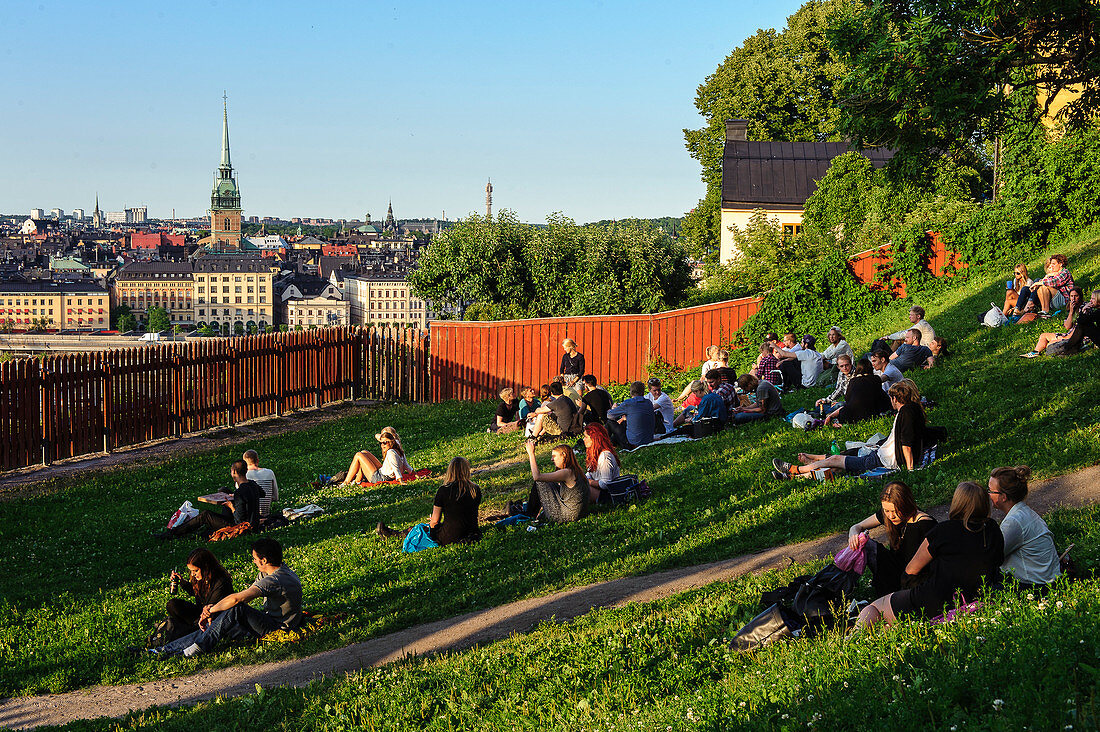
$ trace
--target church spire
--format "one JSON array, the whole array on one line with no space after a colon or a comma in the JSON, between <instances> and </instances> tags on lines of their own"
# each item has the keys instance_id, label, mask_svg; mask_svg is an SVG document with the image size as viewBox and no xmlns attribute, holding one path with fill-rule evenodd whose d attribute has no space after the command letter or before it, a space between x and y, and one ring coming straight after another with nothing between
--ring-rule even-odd
<instances>
[{"instance_id":1,"label":"church spire","mask_svg":"<svg viewBox=\"0 0 1100 732\"><path fill-rule=\"evenodd\" d=\"M223 130L222 139L221 160L219 168L232 168L230 157L230 150L227 115L227 95L223 90Z\"/></svg>"},{"instance_id":2,"label":"church spire","mask_svg":"<svg viewBox=\"0 0 1100 732\"><path fill-rule=\"evenodd\" d=\"M492 194L493 188L491 183L491 179L487 179L487 184L485 189L486 195L486 219L492 219Z\"/></svg>"}]
</instances>

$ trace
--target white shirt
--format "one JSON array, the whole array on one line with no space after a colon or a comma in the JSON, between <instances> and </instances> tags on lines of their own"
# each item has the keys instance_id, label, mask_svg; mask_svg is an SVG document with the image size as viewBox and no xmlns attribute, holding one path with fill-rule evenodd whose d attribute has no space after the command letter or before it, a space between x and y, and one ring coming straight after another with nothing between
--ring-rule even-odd
<instances>
[{"instance_id":1,"label":"white shirt","mask_svg":"<svg viewBox=\"0 0 1100 732\"><path fill-rule=\"evenodd\" d=\"M413 472L406 459L395 450L391 448L387 452L382 465L378 470L388 479L397 479L401 474Z\"/></svg>"},{"instance_id":2,"label":"white shirt","mask_svg":"<svg viewBox=\"0 0 1100 732\"><path fill-rule=\"evenodd\" d=\"M720 362L716 360L708 360L702 365L701 370L701 375L704 380L708 372L713 369L720 367Z\"/></svg>"},{"instance_id":3,"label":"white shirt","mask_svg":"<svg viewBox=\"0 0 1100 732\"><path fill-rule=\"evenodd\" d=\"M276 478L272 470L265 468L249 469L246 474L246 478L255 482L263 489L265 495L260 500L259 513L261 517L269 516L272 503L278 501L278 487Z\"/></svg>"},{"instance_id":4,"label":"white shirt","mask_svg":"<svg viewBox=\"0 0 1100 732\"><path fill-rule=\"evenodd\" d=\"M675 417L674 406L670 397L662 391L655 400L650 392L647 392L646 397L661 412L662 418L665 423L666 430L670 430Z\"/></svg>"},{"instance_id":5,"label":"white shirt","mask_svg":"<svg viewBox=\"0 0 1100 732\"><path fill-rule=\"evenodd\" d=\"M1001 530L1004 537L1004 562L1001 568L1020 581L1036 584L1047 584L1060 575L1060 563L1053 536L1047 525L1037 513L1024 503L1017 503L1009 510L1001 524Z\"/></svg>"},{"instance_id":6,"label":"white shirt","mask_svg":"<svg viewBox=\"0 0 1100 732\"><path fill-rule=\"evenodd\" d=\"M884 468L897 470L900 467L897 462L895 439L895 435L896 423L899 415L895 415L895 419L890 432L888 436L878 449L878 457ZM919 456L916 456L919 461Z\"/></svg>"},{"instance_id":7,"label":"white shirt","mask_svg":"<svg viewBox=\"0 0 1100 732\"><path fill-rule=\"evenodd\" d=\"M597 480L600 488L606 488L607 483L618 478L620 474L620 468L613 454L610 450L605 450L599 454L597 469L587 473L586 477L591 480Z\"/></svg>"},{"instance_id":8,"label":"white shirt","mask_svg":"<svg viewBox=\"0 0 1100 732\"><path fill-rule=\"evenodd\" d=\"M796 357L800 364L802 372L802 386L807 387L812 387L816 385L817 380L821 375L823 368L823 359L822 354L812 349L801 349L796 352Z\"/></svg>"},{"instance_id":9,"label":"white shirt","mask_svg":"<svg viewBox=\"0 0 1100 732\"><path fill-rule=\"evenodd\" d=\"M929 346L935 337L935 332L932 326L925 320L923 319L903 330L886 336L886 340L893 340L904 339L908 330L915 329L921 332L921 338L920 345Z\"/></svg>"},{"instance_id":10,"label":"white shirt","mask_svg":"<svg viewBox=\"0 0 1100 732\"><path fill-rule=\"evenodd\" d=\"M823 357L834 363L839 356L845 354L852 358L853 364L855 363L854 353L846 340L842 339L835 344L830 344L822 353Z\"/></svg>"}]
</instances>

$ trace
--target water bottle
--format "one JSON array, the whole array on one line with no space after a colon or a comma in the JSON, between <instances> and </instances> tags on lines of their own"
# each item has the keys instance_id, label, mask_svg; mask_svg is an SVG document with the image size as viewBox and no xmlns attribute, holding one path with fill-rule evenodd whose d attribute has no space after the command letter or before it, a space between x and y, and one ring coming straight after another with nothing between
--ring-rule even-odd
<instances>
[{"instance_id":1,"label":"water bottle","mask_svg":"<svg viewBox=\"0 0 1100 732\"><path fill-rule=\"evenodd\" d=\"M173 572L170 579L169 590L172 595L176 594L179 588L179 579L177 575Z\"/></svg>"}]
</instances>

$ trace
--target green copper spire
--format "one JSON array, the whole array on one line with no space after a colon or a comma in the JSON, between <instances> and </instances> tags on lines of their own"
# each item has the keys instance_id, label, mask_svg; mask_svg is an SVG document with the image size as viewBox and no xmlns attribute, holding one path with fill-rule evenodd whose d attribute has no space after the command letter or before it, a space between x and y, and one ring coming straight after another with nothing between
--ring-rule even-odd
<instances>
[{"instance_id":1,"label":"green copper spire","mask_svg":"<svg viewBox=\"0 0 1100 732\"><path fill-rule=\"evenodd\" d=\"M227 113L227 97L223 91L223 126L221 160L217 171L214 176L214 184L211 199L211 210L237 210L241 209L240 200L240 195L235 178L230 156Z\"/></svg>"},{"instance_id":2,"label":"green copper spire","mask_svg":"<svg viewBox=\"0 0 1100 732\"><path fill-rule=\"evenodd\" d=\"M223 123L222 146L220 168L232 168L230 157L230 151L228 127L227 114L227 95L223 90Z\"/></svg>"}]
</instances>

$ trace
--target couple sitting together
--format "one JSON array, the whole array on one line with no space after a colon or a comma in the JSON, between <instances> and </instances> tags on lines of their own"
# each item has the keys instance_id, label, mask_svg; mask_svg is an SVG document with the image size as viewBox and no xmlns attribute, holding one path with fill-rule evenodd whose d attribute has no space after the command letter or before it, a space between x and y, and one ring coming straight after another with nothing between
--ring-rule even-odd
<instances>
[{"instance_id":1,"label":"couple sitting together","mask_svg":"<svg viewBox=\"0 0 1100 732\"><path fill-rule=\"evenodd\" d=\"M937 617L953 606L961 593L962 604L975 600L981 586L1001 586L1003 572L1015 579L1023 589L1042 588L1061 575L1060 560L1049 526L1026 503L1030 467L996 467L984 486L974 482L961 482L954 492L947 521L939 522L918 508L909 486L897 480L886 485L882 493L880 510L848 529L848 548L863 552L873 576L872 587L879 598L862 609L856 628L864 628L881 621L888 625L905 616ZM887 545L870 538L867 532L879 526L886 526ZM999 526L991 517L991 508L1005 512L1005 517Z\"/></svg>"}]
</instances>

